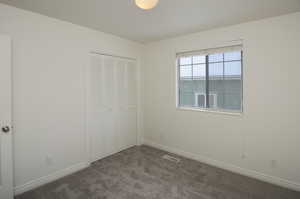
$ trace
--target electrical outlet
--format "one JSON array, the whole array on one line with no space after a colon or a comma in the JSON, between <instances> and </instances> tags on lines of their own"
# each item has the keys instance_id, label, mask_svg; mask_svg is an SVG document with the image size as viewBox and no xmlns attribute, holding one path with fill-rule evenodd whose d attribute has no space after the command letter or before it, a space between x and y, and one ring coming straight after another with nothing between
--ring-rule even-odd
<instances>
[{"instance_id":1,"label":"electrical outlet","mask_svg":"<svg viewBox=\"0 0 300 199\"><path fill-rule=\"evenodd\" d=\"M53 158L51 156L47 155L45 159L46 165L50 166L53 165Z\"/></svg>"},{"instance_id":2,"label":"electrical outlet","mask_svg":"<svg viewBox=\"0 0 300 199\"><path fill-rule=\"evenodd\" d=\"M165 140L165 136L162 132L160 135L160 140L163 141Z\"/></svg>"},{"instance_id":3,"label":"electrical outlet","mask_svg":"<svg viewBox=\"0 0 300 199\"><path fill-rule=\"evenodd\" d=\"M243 153L242 155L241 153L241 158L244 159L246 159L246 155Z\"/></svg>"},{"instance_id":4,"label":"electrical outlet","mask_svg":"<svg viewBox=\"0 0 300 199\"><path fill-rule=\"evenodd\" d=\"M270 163L272 169L273 167L273 169L277 167L277 160L271 160Z\"/></svg>"}]
</instances>

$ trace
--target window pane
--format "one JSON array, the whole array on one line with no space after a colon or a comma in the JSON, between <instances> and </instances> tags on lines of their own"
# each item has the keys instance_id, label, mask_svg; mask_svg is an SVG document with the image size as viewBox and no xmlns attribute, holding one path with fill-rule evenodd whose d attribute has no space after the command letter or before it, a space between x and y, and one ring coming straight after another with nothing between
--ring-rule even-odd
<instances>
[{"instance_id":1,"label":"window pane","mask_svg":"<svg viewBox=\"0 0 300 199\"><path fill-rule=\"evenodd\" d=\"M198 65L193 65L193 78L194 80L201 79L205 79L206 71L206 65L204 64L200 64Z\"/></svg>"},{"instance_id":2,"label":"window pane","mask_svg":"<svg viewBox=\"0 0 300 199\"><path fill-rule=\"evenodd\" d=\"M219 77L223 77L223 63L212 63L214 64L209 64L209 79L214 79Z\"/></svg>"},{"instance_id":3,"label":"window pane","mask_svg":"<svg viewBox=\"0 0 300 199\"><path fill-rule=\"evenodd\" d=\"M206 80L202 78L202 79L193 80L193 90L195 103L194 104L195 107L205 108L205 95L203 98L203 94L204 96L206 92Z\"/></svg>"},{"instance_id":4,"label":"window pane","mask_svg":"<svg viewBox=\"0 0 300 199\"><path fill-rule=\"evenodd\" d=\"M181 80L183 78L192 78L192 65L188 65L186 66L180 66L180 76Z\"/></svg>"},{"instance_id":5,"label":"window pane","mask_svg":"<svg viewBox=\"0 0 300 199\"><path fill-rule=\"evenodd\" d=\"M224 75L223 72L223 63L219 63L209 64L209 83L208 87L209 91L209 99L208 104L209 108L216 109L229 110L233 110L237 111L241 110L241 90L242 92L241 85L242 84L241 77L241 61L234 61L230 62L224 62Z\"/></svg>"},{"instance_id":6,"label":"window pane","mask_svg":"<svg viewBox=\"0 0 300 199\"><path fill-rule=\"evenodd\" d=\"M194 105L194 97L193 93L183 92L181 92L180 95L180 106L193 107Z\"/></svg>"},{"instance_id":7,"label":"window pane","mask_svg":"<svg viewBox=\"0 0 300 199\"><path fill-rule=\"evenodd\" d=\"M202 107L203 109L203 106L198 104L198 100L197 98L199 94L201 94L205 93L206 89L206 81L204 80L192 80L194 81L188 80L180 80L179 83L179 87L180 91L179 96L179 100L180 106L197 107Z\"/></svg>"},{"instance_id":8,"label":"window pane","mask_svg":"<svg viewBox=\"0 0 300 199\"><path fill-rule=\"evenodd\" d=\"M180 65L188 65L192 64L192 57L181 57L180 60Z\"/></svg>"},{"instance_id":9,"label":"window pane","mask_svg":"<svg viewBox=\"0 0 300 199\"><path fill-rule=\"evenodd\" d=\"M183 92L187 92L192 93L194 90L194 86L193 81L187 80L180 80L180 91Z\"/></svg>"},{"instance_id":10,"label":"window pane","mask_svg":"<svg viewBox=\"0 0 300 199\"><path fill-rule=\"evenodd\" d=\"M222 53L218 53L216 54L212 54L208 56L209 58L209 62L222 62L223 60L223 54Z\"/></svg>"},{"instance_id":11,"label":"window pane","mask_svg":"<svg viewBox=\"0 0 300 199\"><path fill-rule=\"evenodd\" d=\"M235 110L237 111L241 110L241 93L239 92L226 92L228 93L224 93L224 104L223 109L231 110ZM236 85L240 86L240 82L235 82ZM238 81L240 81L239 79ZM232 83L233 85L233 82Z\"/></svg>"},{"instance_id":12,"label":"window pane","mask_svg":"<svg viewBox=\"0 0 300 199\"><path fill-rule=\"evenodd\" d=\"M204 64L206 63L206 56L193 56L193 64L201 64L199 63Z\"/></svg>"},{"instance_id":13,"label":"window pane","mask_svg":"<svg viewBox=\"0 0 300 199\"><path fill-rule=\"evenodd\" d=\"M228 78L236 77L240 78L241 74L241 62L239 61L234 61L232 62L225 62L225 76Z\"/></svg>"},{"instance_id":14,"label":"window pane","mask_svg":"<svg viewBox=\"0 0 300 199\"><path fill-rule=\"evenodd\" d=\"M234 110L238 111L241 110L241 94L242 90L241 87L241 83L242 83L240 79L224 79L226 80L219 79L215 79L213 80L209 80L209 93L215 95L215 98L213 102L211 96L209 97L209 101L208 103L210 108L213 108L227 110Z\"/></svg>"},{"instance_id":15,"label":"window pane","mask_svg":"<svg viewBox=\"0 0 300 199\"><path fill-rule=\"evenodd\" d=\"M239 51L237 52L230 52L224 53L224 60L227 61L237 60L241 60L241 52Z\"/></svg>"}]
</instances>

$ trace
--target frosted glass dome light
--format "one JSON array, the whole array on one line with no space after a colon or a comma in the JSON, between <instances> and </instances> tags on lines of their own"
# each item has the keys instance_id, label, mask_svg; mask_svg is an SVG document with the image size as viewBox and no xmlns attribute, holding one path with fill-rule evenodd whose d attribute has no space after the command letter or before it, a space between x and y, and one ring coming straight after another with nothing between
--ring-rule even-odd
<instances>
[{"instance_id":1,"label":"frosted glass dome light","mask_svg":"<svg viewBox=\"0 0 300 199\"><path fill-rule=\"evenodd\" d=\"M135 0L136 5L142 9L147 10L154 8L157 4L159 0Z\"/></svg>"}]
</instances>

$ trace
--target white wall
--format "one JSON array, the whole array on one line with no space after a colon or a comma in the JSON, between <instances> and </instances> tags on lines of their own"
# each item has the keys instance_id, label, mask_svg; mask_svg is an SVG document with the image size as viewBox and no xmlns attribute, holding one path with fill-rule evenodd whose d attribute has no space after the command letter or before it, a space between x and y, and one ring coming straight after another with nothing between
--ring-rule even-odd
<instances>
[{"instance_id":1,"label":"white wall","mask_svg":"<svg viewBox=\"0 0 300 199\"><path fill-rule=\"evenodd\" d=\"M14 141L15 185L22 190L22 185L27 184L30 188L30 182L72 166L79 167L86 162L85 121L85 68L89 63L89 51L95 51L130 57L139 59L142 45L113 36L47 17L0 4L0 34L6 34L11 36L13 41L13 99ZM46 164L46 156L52 157L52 163Z\"/></svg>"},{"instance_id":2,"label":"white wall","mask_svg":"<svg viewBox=\"0 0 300 199\"><path fill-rule=\"evenodd\" d=\"M300 155L299 102L300 98L298 77L300 73L299 59L300 45L300 13L218 29L152 43L146 46L147 52L140 55L144 46L120 38L47 17L0 4L0 33L11 35L13 42L14 146L15 184L18 188L27 183L66 168L86 163L85 122L85 88L85 68L89 62L88 51L96 51L137 58L143 57L143 88L144 106L143 122L145 127L144 138L146 142L177 152L184 151L186 155L234 170L258 177L295 188L300 188ZM181 111L175 109L175 52L204 49L228 44L237 39L243 39L244 47L244 116L234 116L199 112ZM50 165L45 162L46 156L50 156L53 161ZM271 168L270 160L277 160L276 168ZM240 158L245 153L246 159Z\"/></svg>"},{"instance_id":3,"label":"white wall","mask_svg":"<svg viewBox=\"0 0 300 199\"><path fill-rule=\"evenodd\" d=\"M300 48L300 12L293 14L198 33L147 44L147 54L145 60L146 66L143 70L144 86L144 134L145 143L154 145L226 168L300 190L300 158L299 154L300 148L299 106L300 96L299 90L300 60L299 56ZM210 48L227 45L238 39L242 39L244 46L244 112L243 116L237 116L200 112L176 110L175 103L176 94L175 83L175 52L180 52ZM271 160L276 160L277 164L272 168ZM242 158L243 153L247 158Z\"/></svg>"}]
</instances>

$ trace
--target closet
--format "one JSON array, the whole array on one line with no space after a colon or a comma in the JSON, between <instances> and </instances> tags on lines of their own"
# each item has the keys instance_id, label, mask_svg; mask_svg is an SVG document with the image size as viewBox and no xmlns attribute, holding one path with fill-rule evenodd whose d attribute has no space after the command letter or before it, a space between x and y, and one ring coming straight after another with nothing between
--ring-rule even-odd
<instances>
[{"instance_id":1,"label":"closet","mask_svg":"<svg viewBox=\"0 0 300 199\"><path fill-rule=\"evenodd\" d=\"M91 61L88 69L87 82L87 130L90 138L89 142L90 148L90 159L92 162L135 145L137 142L137 70L136 61L131 59L115 57L113 56L91 53L90 57Z\"/></svg>"}]
</instances>

